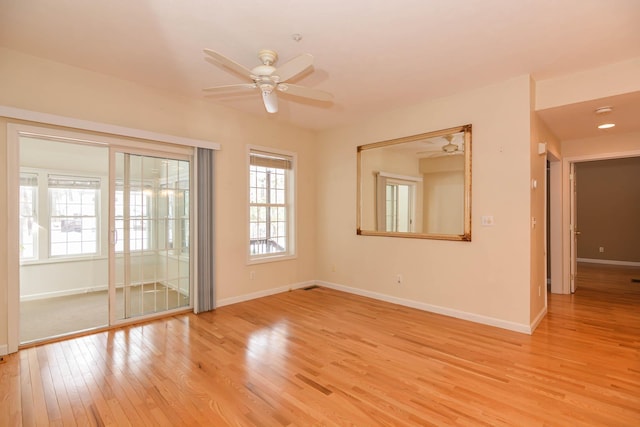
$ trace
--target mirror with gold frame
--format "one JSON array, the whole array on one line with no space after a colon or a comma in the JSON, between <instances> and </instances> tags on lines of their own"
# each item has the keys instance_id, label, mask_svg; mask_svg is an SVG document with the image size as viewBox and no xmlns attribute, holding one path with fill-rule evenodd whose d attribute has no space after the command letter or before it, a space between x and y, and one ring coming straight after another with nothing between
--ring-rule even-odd
<instances>
[{"instance_id":1,"label":"mirror with gold frame","mask_svg":"<svg viewBox=\"0 0 640 427\"><path fill-rule=\"evenodd\" d=\"M471 124L452 128L358 146L357 151L358 189L357 234L366 235L464 241L471 241Z\"/></svg>"}]
</instances>

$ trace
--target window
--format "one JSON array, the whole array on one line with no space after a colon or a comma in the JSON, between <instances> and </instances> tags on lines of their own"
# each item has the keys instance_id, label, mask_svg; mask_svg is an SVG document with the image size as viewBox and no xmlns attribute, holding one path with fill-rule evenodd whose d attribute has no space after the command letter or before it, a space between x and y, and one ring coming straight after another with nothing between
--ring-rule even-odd
<instances>
[{"instance_id":1,"label":"window","mask_svg":"<svg viewBox=\"0 0 640 427\"><path fill-rule=\"evenodd\" d=\"M166 211L165 215L166 223L166 246L174 255L188 254L189 250L189 214L188 210L189 204L189 183L187 179L163 186L161 193L161 197L167 201L159 205L166 205ZM160 211L164 206L159 206Z\"/></svg>"},{"instance_id":2,"label":"window","mask_svg":"<svg viewBox=\"0 0 640 427\"><path fill-rule=\"evenodd\" d=\"M20 174L20 187L19 192L20 204L19 209L20 213L19 224L20 229L19 233L20 243L20 258L23 260L37 260L38 250L37 232L38 228L37 207L38 183L38 175L34 173L23 173Z\"/></svg>"},{"instance_id":3,"label":"window","mask_svg":"<svg viewBox=\"0 0 640 427\"><path fill-rule=\"evenodd\" d=\"M129 199L125 202L128 206L129 232L129 246L128 251L137 251L150 249L150 209L152 194L152 189L147 189L133 188L128 193ZM124 249L124 237L125 203L123 190L115 190L115 221L116 235L115 252L122 252ZM116 188L122 188L123 184L117 181Z\"/></svg>"},{"instance_id":4,"label":"window","mask_svg":"<svg viewBox=\"0 0 640 427\"><path fill-rule=\"evenodd\" d=\"M398 232L408 232L412 231L413 221L413 184L405 184L398 182L392 182L387 179L386 190L386 227L385 231Z\"/></svg>"},{"instance_id":5,"label":"window","mask_svg":"<svg viewBox=\"0 0 640 427\"><path fill-rule=\"evenodd\" d=\"M251 149L250 153L249 180L249 252L251 260L285 256L294 255L293 234L293 180L294 160L293 156Z\"/></svg>"},{"instance_id":6,"label":"window","mask_svg":"<svg viewBox=\"0 0 640 427\"><path fill-rule=\"evenodd\" d=\"M389 232L415 232L416 228L416 200L422 189L422 177L405 176L384 172L376 172L376 210L377 230Z\"/></svg>"},{"instance_id":7,"label":"window","mask_svg":"<svg viewBox=\"0 0 640 427\"><path fill-rule=\"evenodd\" d=\"M77 255L98 255L98 219L100 187L100 179L96 178L48 175L49 207L49 226L50 257Z\"/></svg>"}]
</instances>

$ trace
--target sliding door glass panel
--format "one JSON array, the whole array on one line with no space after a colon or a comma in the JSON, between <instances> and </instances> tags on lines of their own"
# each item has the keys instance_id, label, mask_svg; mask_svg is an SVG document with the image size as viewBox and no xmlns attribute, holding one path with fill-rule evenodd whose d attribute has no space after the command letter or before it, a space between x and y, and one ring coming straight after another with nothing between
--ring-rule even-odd
<instances>
[{"instance_id":1,"label":"sliding door glass panel","mask_svg":"<svg viewBox=\"0 0 640 427\"><path fill-rule=\"evenodd\" d=\"M115 270L115 283L114 304L116 321L190 306L190 292L189 221L190 163L185 160L116 152L115 159L113 245Z\"/></svg>"},{"instance_id":2,"label":"sliding door glass panel","mask_svg":"<svg viewBox=\"0 0 640 427\"><path fill-rule=\"evenodd\" d=\"M19 137L20 172L19 207L20 269L20 340L23 344L101 327L108 326L108 231L109 151L105 146L60 141L53 135L30 135Z\"/></svg>"}]
</instances>

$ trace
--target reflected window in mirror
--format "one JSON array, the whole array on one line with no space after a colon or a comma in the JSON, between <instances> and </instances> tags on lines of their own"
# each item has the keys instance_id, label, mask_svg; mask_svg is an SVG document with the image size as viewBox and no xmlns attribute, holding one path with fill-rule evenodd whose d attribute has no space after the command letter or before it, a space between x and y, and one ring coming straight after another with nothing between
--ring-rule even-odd
<instances>
[{"instance_id":1,"label":"reflected window in mirror","mask_svg":"<svg viewBox=\"0 0 640 427\"><path fill-rule=\"evenodd\" d=\"M458 127L365 145L358 147L358 234L471 241L471 124Z\"/></svg>"}]
</instances>

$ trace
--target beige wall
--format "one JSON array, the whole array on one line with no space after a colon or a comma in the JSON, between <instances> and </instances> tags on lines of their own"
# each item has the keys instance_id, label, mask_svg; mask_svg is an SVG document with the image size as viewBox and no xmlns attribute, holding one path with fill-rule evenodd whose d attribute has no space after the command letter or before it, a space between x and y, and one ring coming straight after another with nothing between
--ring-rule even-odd
<instances>
[{"instance_id":1,"label":"beige wall","mask_svg":"<svg viewBox=\"0 0 640 427\"><path fill-rule=\"evenodd\" d=\"M314 133L279 123L273 119L244 114L195 99L182 98L103 75L6 50L0 48L0 105L186 137L213 141L221 144L222 150L216 154L216 262L217 298L219 302L232 301L245 295L266 292L277 287L309 281L315 279L315 242L316 204L315 193L316 181ZM297 203L297 259L256 265L247 265L246 187L247 143L296 152L298 156ZM0 248L0 348L7 343L7 251L4 243ZM0 206L6 206L7 196L6 155L6 120L0 118L0 194ZM6 209L0 209L0 242L6 242L7 214ZM255 272L255 278L250 280L250 272Z\"/></svg>"},{"instance_id":2,"label":"beige wall","mask_svg":"<svg viewBox=\"0 0 640 427\"><path fill-rule=\"evenodd\" d=\"M496 320L504 326L528 327L530 323L530 179L530 115L531 107L530 80L526 75L494 85L375 116L355 124L319 134L318 170L317 277L324 282L350 287L359 292L410 302L418 307L445 308L448 313L469 315L477 320ZM461 242L364 236L356 236L356 149L358 145L467 124L473 123L472 184L472 242ZM495 225L491 227L480 227L481 215L494 215ZM403 283L398 285L395 279L397 274L403 274Z\"/></svg>"},{"instance_id":3,"label":"beige wall","mask_svg":"<svg viewBox=\"0 0 640 427\"><path fill-rule=\"evenodd\" d=\"M640 57L629 60L605 65L600 67L537 82L536 110L540 110L555 107L601 98L633 92L640 90Z\"/></svg>"},{"instance_id":4,"label":"beige wall","mask_svg":"<svg viewBox=\"0 0 640 427\"><path fill-rule=\"evenodd\" d=\"M640 236L640 164L640 157L626 158L576 163L578 228L581 233L578 240L578 259L584 259L631 262L640 263L640 246L637 241ZM599 252L600 247L604 247L604 252Z\"/></svg>"}]
</instances>

